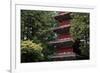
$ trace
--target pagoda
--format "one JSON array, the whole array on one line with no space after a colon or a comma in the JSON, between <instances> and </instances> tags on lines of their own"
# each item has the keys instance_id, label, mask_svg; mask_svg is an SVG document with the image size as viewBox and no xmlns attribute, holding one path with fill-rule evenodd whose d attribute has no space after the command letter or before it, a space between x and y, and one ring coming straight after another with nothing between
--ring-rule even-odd
<instances>
[{"instance_id":1,"label":"pagoda","mask_svg":"<svg viewBox=\"0 0 100 73\"><path fill-rule=\"evenodd\" d=\"M71 15L70 17L71 13L72 12L59 12L57 16L53 17L56 18L54 19L58 21L58 27L52 28L52 31L56 33L57 34L57 38L55 40L51 41L48 43L49 45L54 47L55 50L56 48L56 52L52 55L48 56L54 60L71 60L75 59L76 55L73 51L73 46L72 48L73 43L73 39L70 34L70 30L71 24L70 25Z\"/></svg>"}]
</instances>

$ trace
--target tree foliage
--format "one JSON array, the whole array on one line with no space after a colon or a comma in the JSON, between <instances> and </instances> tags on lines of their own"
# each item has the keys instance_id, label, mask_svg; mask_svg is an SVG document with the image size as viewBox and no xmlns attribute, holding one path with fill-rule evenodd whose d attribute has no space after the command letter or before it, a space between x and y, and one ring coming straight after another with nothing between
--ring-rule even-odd
<instances>
[{"instance_id":1,"label":"tree foliage","mask_svg":"<svg viewBox=\"0 0 100 73\"><path fill-rule=\"evenodd\" d=\"M55 51L54 47L51 46L47 44L48 41L55 40L56 36L54 32L50 30L52 29L50 28L52 28L58 25L58 23L59 22L55 21L54 17L57 13L58 12L50 11L45 11L29 10L21 10L21 62L36 62L45 60L49 60L48 55L53 54ZM72 12L71 15L72 18L71 23L71 27L70 31L72 36L73 36L74 40L78 38L84 41L82 42L81 42L80 46L81 52L82 50L82 55L84 55L88 57L89 57L89 28L90 30L89 25L89 13L76 13Z\"/></svg>"},{"instance_id":2,"label":"tree foliage","mask_svg":"<svg viewBox=\"0 0 100 73\"><path fill-rule=\"evenodd\" d=\"M42 52L43 48L41 44L37 44L32 42L33 41L27 40L25 41L21 41L21 62L31 62L42 61L44 58L44 56Z\"/></svg>"},{"instance_id":3,"label":"tree foliage","mask_svg":"<svg viewBox=\"0 0 100 73\"><path fill-rule=\"evenodd\" d=\"M48 30L52 27L54 27L52 26L56 23L55 22L53 18L53 16L56 14L54 12L42 11L28 10L21 10L21 39L24 40L25 39L36 40L34 41L38 40L42 40L42 41L47 39L48 36L50 36L51 31Z\"/></svg>"},{"instance_id":4,"label":"tree foliage","mask_svg":"<svg viewBox=\"0 0 100 73\"><path fill-rule=\"evenodd\" d=\"M47 56L53 52L49 52L54 50L51 50L51 47L48 46L47 42L54 39L54 33L51 31L50 31L53 26L54 28L54 24L56 24L56 23L53 16L57 13L56 12L48 11L50 12L46 11L42 11L28 10L21 10L21 40L24 41L20 43L25 46L22 47L21 45L22 50L21 48L22 63L24 60L24 62L28 60L33 62L34 61L38 61L42 60L40 59L45 60L44 58L48 59L47 58ZM42 51L40 52L39 52L40 49L34 46L38 45L36 44L41 44ZM27 44L25 44L23 43L27 42ZM26 40L31 40L31 42L29 41ZM27 52L26 54L23 52ZM43 56L40 55L42 54ZM36 51L37 49L38 51ZM26 48L23 48L24 47ZM33 48L35 49L32 49Z\"/></svg>"},{"instance_id":5,"label":"tree foliage","mask_svg":"<svg viewBox=\"0 0 100 73\"><path fill-rule=\"evenodd\" d=\"M83 56L84 55L89 57L89 28L90 30L89 23L89 13L72 13L72 19L71 23L72 27L71 25L71 30L70 30L72 37L73 35L74 41L75 39L79 39L83 42L80 43L80 48Z\"/></svg>"}]
</instances>

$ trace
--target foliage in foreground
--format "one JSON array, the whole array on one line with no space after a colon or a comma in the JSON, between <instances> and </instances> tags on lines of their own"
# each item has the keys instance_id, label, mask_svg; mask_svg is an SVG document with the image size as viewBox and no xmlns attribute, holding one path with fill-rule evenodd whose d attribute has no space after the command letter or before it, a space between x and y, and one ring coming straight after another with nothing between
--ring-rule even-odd
<instances>
[{"instance_id":1,"label":"foliage in foreground","mask_svg":"<svg viewBox=\"0 0 100 73\"><path fill-rule=\"evenodd\" d=\"M21 44L21 62L34 62L43 60L44 57L42 52L43 48L41 45L42 44L38 44L31 42L33 41L27 40L26 41L22 41Z\"/></svg>"}]
</instances>

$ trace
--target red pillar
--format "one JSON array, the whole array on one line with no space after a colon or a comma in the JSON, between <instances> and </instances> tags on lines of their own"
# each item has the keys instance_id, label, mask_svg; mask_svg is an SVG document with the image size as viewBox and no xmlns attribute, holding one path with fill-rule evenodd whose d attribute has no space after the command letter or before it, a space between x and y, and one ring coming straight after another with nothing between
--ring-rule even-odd
<instances>
[{"instance_id":1,"label":"red pillar","mask_svg":"<svg viewBox=\"0 0 100 73\"><path fill-rule=\"evenodd\" d=\"M54 18L59 22L59 23L58 27L63 26L70 25L70 18L69 14L71 13L59 12L59 15ZM73 48L71 47L67 47L69 46L63 47L62 45L62 47L57 49L57 53L69 52L73 52ZM62 40L66 38L72 38L69 32L69 34L67 33L61 33L63 34L59 34L58 37L59 40ZM69 27L65 29L71 28Z\"/></svg>"}]
</instances>

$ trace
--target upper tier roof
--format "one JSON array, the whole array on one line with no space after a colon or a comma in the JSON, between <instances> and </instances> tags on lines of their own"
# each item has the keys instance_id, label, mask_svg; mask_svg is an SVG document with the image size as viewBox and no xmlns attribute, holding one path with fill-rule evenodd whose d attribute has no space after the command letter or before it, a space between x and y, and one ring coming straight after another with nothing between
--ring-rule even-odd
<instances>
[{"instance_id":1,"label":"upper tier roof","mask_svg":"<svg viewBox=\"0 0 100 73\"><path fill-rule=\"evenodd\" d=\"M64 25L57 27L51 29L53 30L58 30L70 27L72 25L69 24L68 25Z\"/></svg>"},{"instance_id":2,"label":"upper tier roof","mask_svg":"<svg viewBox=\"0 0 100 73\"><path fill-rule=\"evenodd\" d=\"M71 25L69 24L67 25L65 25L57 27L50 29L53 31L61 34L62 33L66 33L67 34L68 33L69 35L69 29Z\"/></svg>"},{"instance_id":3,"label":"upper tier roof","mask_svg":"<svg viewBox=\"0 0 100 73\"><path fill-rule=\"evenodd\" d=\"M58 14L60 15L69 14L72 12L59 12Z\"/></svg>"},{"instance_id":4,"label":"upper tier roof","mask_svg":"<svg viewBox=\"0 0 100 73\"><path fill-rule=\"evenodd\" d=\"M62 13L54 17L55 19L59 21L71 19L71 15L70 17L71 12L66 12L68 13Z\"/></svg>"}]
</instances>

